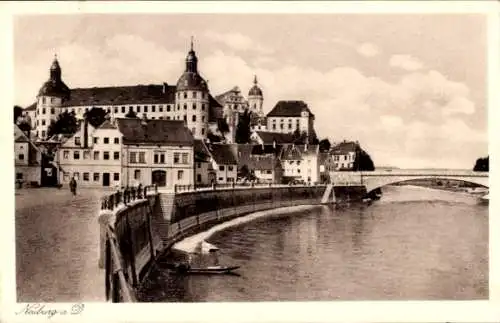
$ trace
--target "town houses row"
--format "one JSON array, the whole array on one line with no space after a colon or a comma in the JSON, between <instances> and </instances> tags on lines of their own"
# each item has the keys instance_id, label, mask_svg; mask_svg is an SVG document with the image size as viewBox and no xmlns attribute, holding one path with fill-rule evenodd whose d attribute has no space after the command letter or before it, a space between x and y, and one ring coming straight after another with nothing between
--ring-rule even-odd
<instances>
[{"instance_id":1,"label":"town houses row","mask_svg":"<svg viewBox=\"0 0 500 323\"><path fill-rule=\"evenodd\" d=\"M56 141L55 158L43 166L42 157L47 146L34 144L16 125L15 134L16 166L16 180L40 185L43 178L55 177L57 181L51 183L67 185L72 177L82 186L104 187L109 186L130 186L155 184L161 187L172 188L176 185L194 185L203 186L218 183L231 183L239 181L243 178L269 183L301 182L310 184L328 181L329 171L352 168L355 157L356 144L351 142L340 143L328 152L319 152L319 145L298 145L283 141L283 134L268 132L255 132L260 141L249 144L213 144L195 138L182 121L172 120L128 118L107 119L97 128L92 127L86 120L82 121L77 132L71 136L62 136Z\"/></svg>"},{"instance_id":2,"label":"town houses row","mask_svg":"<svg viewBox=\"0 0 500 323\"><path fill-rule=\"evenodd\" d=\"M85 186L128 186L140 183L144 185L153 184L166 187L177 185L208 185L214 183L230 183L238 180L238 170L246 169L256 180L277 183L296 181L313 183L325 181L329 170L353 168L356 143L341 143L329 151L320 153L318 145L296 144L295 132L308 136L315 136L314 115L304 101L285 100L277 102L266 116L263 111L263 92L255 77L246 99L237 87L214 97L210 93L207 83L198 72L198 60L192 44L185 61L185 70L174 86L168 84L81 88L71 89L63 82L61 67L56 57L50 68L49 78L41 87L34 103L25 108L18 122L28 123L33 130L23 133L17 126L14 132L16 160L16 179L20 182L32 182L44 185L67 184L72 177ZM54 135L49 137L49 127L63 112L73 112L79 121L78 131L70 135ZM241 113L251 112L251 144L235 144L236 132ZM85 113L94 108L101 108L107 112L107 120L95 128L88 121ZM216 144L208 139L210 133L224 138ZM223 132L220 128L221 120L228 127ZM136 114L136 118L126 117L131 113Z\"/></svg>"}]
</instances>

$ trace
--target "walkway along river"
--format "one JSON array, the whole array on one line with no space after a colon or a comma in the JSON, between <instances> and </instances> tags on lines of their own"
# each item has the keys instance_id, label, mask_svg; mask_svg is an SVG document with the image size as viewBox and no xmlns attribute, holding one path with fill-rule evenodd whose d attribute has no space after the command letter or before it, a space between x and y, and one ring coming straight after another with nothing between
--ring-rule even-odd
<instances>
[{"instance_id":1,"label":"walkway along river","mask_svg":"<svg viewBox=\"0 0 500 323\"><path fill-rule=\"evenodd\" d=\"M383 189L384 194L381 200L370 205L326 206L284 214L275 214L223 229L208 237L207 241L221 248L222 262L241 266L238 276L173 276L161 265L169 259L161 259L139 292L139 301L160 302L249 301L306 300L464 300L488 298L488 207L477 203L476 198L465 194L407 186L397 187L390 186Z\"/></svg>"}]
</instances>

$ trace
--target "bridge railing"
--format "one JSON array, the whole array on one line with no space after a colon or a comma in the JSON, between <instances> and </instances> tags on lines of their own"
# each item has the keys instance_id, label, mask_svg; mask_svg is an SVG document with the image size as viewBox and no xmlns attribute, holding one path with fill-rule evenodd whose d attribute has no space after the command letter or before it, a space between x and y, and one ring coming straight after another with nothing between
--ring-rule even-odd
<instances>
[{"instance_id":1,"label":"bridge railing","mask_svg":"<svg viewBox=\"0 0 500 323\"><path fill-rule=\"evenodd\" d=\"M219 190L242 189L263 188L268 187L274 188L285 187L292 187L315 186L326 186L326 184L291 184L293 183L287 184L263 183L226 183L222 184L202 185L174 185L174 192L177 193L191 192L200 191L214 191Z\"/></svg>"},{"instance_id":2,"label":"bridge railing","mask_svg":"<svg viewBox=\"0 0 500 323\"><path fill-rule=\"evenodd\" d=\"M151 185L142 187L141 186L133 187L127 187L120 189L116 192L106 196L102 198L101 203L101 210L112 210L122 203L125 204L129 203L133 201L147 197L149 194L158 193L158 187L155 185Z\"/></svg>"}]
</instances>

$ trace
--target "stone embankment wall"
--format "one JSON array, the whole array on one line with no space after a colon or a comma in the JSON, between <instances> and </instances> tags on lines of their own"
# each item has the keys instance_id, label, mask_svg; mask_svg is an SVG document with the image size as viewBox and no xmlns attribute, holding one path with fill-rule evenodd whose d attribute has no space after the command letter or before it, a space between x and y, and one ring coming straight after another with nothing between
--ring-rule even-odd
<instances>
[{"instance_id":1,"label":"stone embankment wall","mask_svg":"<svg viewBox=\"0 0 500 323\"><path fill-rule=\"evenodd\" d=\"M319 204L326 186L281 186L283 187L241 188L174 193L158 193L148 194L145 198L129 201L125 204L118 204L115 208L102 210L100 215L101 231L101 256L100 265L106 268L106 290L107 298L115 302L134 301L134 290L146 276L148 265L163 253L168 251L173 244L186 237L206 230L215 225L249 213L270 209L309 204ZM124 275L114 277L116 273ZM113 251L113 245L117 250Z\"/></svg>"}]
</instances>

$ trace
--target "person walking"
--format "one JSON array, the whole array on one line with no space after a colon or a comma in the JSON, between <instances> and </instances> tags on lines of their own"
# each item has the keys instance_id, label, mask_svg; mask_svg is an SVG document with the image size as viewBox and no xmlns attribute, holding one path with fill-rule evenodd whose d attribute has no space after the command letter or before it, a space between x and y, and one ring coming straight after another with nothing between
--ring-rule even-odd
<instances>
[{"instance_id":1,"label":"person walking","mask_svg":"<svg viewBox=\"0 0 500 323\"><path fill-rule=\"evenodd\" d=\"M73 177L70 182L69 184L71 192L72 192L73 196L76 196L77 183L74 177Z\"/></svg>"}]
</instances>

